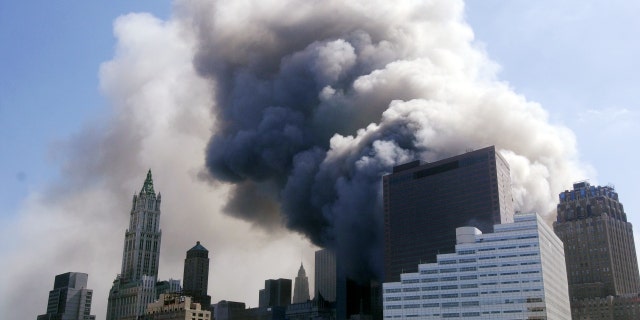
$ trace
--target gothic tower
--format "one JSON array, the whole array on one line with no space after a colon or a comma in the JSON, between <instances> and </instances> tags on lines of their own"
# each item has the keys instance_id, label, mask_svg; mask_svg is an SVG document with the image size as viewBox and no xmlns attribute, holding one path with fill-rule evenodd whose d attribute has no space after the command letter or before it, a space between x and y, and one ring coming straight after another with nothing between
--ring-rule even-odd
<instances>
[{"instance_id":1,"label":"gothic tower","mask_svg":"<svg viewBox=\"0 0 640 320\"><path fill-rule=\"evenodd\" d=\"M161 240L160 219L160 213L161 195L154 192L151 170L149 170L141 191L133 197L129 226L125 233L121 272L117 276L109 293L106 320L136 319L145 313L147 305L156 300L156 288Z\"/></svg>"},{"instance_id":2,"label":"gothic tower","mask_svg":"<svg viewBox=\"0 0 640 320\"><path fill-rule=\"evenodd\" d=\"M124 245L121 276L125 281L133 281L140 280L142 275L152 276L157 277L158 271L159 257L161 237L161 231L159 227L161 196L158 192L157 197L154 191L151 171L149 170L145 181L139 194L133 196L132 209L131 208L129 227L126 231Z\"/></svg>"}]
</instances>

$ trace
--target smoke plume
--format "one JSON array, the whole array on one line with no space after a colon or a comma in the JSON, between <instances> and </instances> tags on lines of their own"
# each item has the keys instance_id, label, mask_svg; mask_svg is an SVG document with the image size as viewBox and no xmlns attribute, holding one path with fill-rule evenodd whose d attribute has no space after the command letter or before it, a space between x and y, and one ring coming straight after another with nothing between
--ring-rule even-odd
<instances>
[{"instance_id":1,"label":"smoke plume","mask_svg":"<svg viewBox=\"0 0 640 320\"><path fill-rule=\"evenodd\" d=\"M381 239L381 177L395 165L415 159L431 161L494 144L510 163L516 208L552 217L556 194L583 175L572 132L549 121L546 111L497 79L498 68L475 43L473 32L464 20L464 3L456 0L398 1L369 0L339 1L280 0L276 1L176 0L173 16L165 22L145 13L120 16L114 25L116 55L100 67L100 86L111 107L69 140L56 144L53 153L60 165L60 181L31 193L14 219L0 226L7 240L3 245L0 309L6 319L34 318L44 311L54 275L71 271L87 272L94 295L92 313L103 320L110 284L120 270L123 236L128 222L131 196L139 191L148 168L153 170L155 187L162 195L160 279L181 278L185 252L198 240L211 251L210 291L213 300L243 301L256 307L258 292L266 278L293 278L302 259L308 271L313 264L313 245L335 249L339 257L348 258L347 272L369 278L380 274L379 250Z\"/></svg>"},{"instance_id":2,"label":"smoke plume","mask_svg":"<svg viewBox=\"0 0 640 320\"><path fill-rule=\"evenodd\" d=\"M220 124L208 144L206 164L211 177L233 185L225 212L268 228L282 224L306 236L317 246L333 248L341 259L352 261L346 272L370 277L380 274L381 208L381 177L395 165L414 159L431 161L463 152L468 149L496 145L511 164L514 192L518 209L549 215L553 210L554 195L581 172L577 166L574 137L568 129L550 124L546 112L538 105L513 92L507 85L496 80L496 67L473 42L473 32L463 20L464 7L462 1L409 1L400 3L384 1L288 1L275 3L226 1L189 3L184 8L195 24L199 43L194 62L199 75L210 80L215 98L214 112Z\"/></svg>"}]
</instances>

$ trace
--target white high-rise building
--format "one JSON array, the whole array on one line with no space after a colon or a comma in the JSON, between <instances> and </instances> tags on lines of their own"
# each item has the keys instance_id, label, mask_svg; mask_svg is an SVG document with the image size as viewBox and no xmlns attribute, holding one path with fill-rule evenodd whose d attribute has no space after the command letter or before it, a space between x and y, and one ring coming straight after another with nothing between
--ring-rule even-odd
<instances>
[{"instance_id":1,"label":"white high-rise building","mask_svg":"<svg viewBox=\"0 0 640 320\"><path fill-rule=\"evenodd\" d=\"M149 170L145 181L139 194L133 196L129 227L126 231L124 244L121 273L117 276L109 293L107 312L106 320L137 319L138 316L144 315L148 304L155 301L161 237L160 222L160 213L161 195L154 192L151 170Z\"/></svg>"},{"instance_id":2,"label":"white high-rise building","mask_svg":"<svg viewBox=\"0 0 640 320\"><path fill-rule=\"evenodd\" d=\"M302 303L306 302L310 300L309 287L308 277L306 276L306 272L301 262L297 277L295 279L294 292L293 299L293 303Z\"/></svg>"},{"instance_id":3,"label":"white high-rise building","mask_svg":"<svg viewBox=\"0 0 640 320\"><path fill-rule=\"evenodd\" d=\"M563 244L546 223L536 214L516 214L513 223L494 225L494 233L482 234L478 229L471 227L456 228L457 245L454 253L437 255L437 263L419 264L417 273L401 273L401 282L383 283L383 313L385 319L433 319L454 318L477 319L571 319Z\"/></svg>"}]
</instances>

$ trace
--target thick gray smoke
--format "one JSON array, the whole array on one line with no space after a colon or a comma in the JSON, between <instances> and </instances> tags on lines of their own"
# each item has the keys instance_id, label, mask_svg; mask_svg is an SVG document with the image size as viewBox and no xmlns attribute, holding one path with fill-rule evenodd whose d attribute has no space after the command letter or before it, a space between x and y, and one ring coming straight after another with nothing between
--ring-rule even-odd
<instances>
[{"instance_id":1,"label":"thick gray smoke","mask_svg":"<svg viewBox=\"0 0 640 320\"><path fill-rule=\"evenodd\" d=\"M211 176L234 185L225 210L230 214L266 227L282 224L305 235L316 245L335 249L339 257L355 263L347 265L347 272L368 277L380 274L381 210L381 177L395 165L414 159L434 160L468 150L496 144L511 164L517 208L547 214L553 210L554 195L581 172L574 162L576 154L573 135L567 129L549 124L546 113L540 106L526 100L495 79L495 65L473 44L473 33L463 20L464 7L462 1L305 1L284 1L205 1L185 3L183 14L192 18L197 29L199 42L194 65L200 75L211 80L215 93L215 113L220 124L208 144L206 164Z\"/></svg>"}]
</instances>

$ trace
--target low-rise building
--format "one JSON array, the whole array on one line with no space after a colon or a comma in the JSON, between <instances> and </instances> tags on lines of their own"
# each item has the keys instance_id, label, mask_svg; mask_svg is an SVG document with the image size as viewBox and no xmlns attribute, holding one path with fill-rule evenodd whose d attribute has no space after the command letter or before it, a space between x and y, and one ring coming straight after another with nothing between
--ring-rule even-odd
<instances>
[{"instance_id":1,"label":"low-rise building","mask_svg":"<svg viewBox=\"0 0 640 320\"><path fill-rule=\"evenodd\" d=\"M174 293L166 293L160 295L160 299L148 305L146 313L143 318L145 320L211 320L211 312L207 310L203 310L199 303L192 302L192 297L182 295Z\"/></svg>"}]
</instances>

